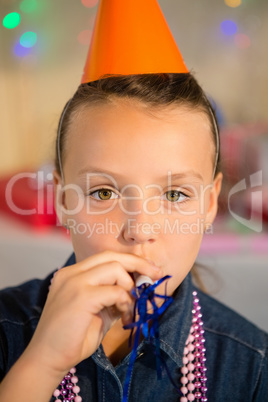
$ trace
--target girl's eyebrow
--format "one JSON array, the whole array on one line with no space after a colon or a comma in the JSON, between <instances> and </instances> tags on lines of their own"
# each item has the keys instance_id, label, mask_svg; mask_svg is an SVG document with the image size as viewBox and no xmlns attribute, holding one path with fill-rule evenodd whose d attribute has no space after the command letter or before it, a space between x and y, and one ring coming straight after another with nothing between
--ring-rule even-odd
<instances>
[{"instance_id":1,"label":"girl's eyebrow","mask_svg":"<svg viewBox=\"0 0 268 402\"><path fill-rule=\"evenodd\" d=\"M87 166L86 168L82 169L78 172L78 175L81 176L87 174L99 176L111 176L112 178L119 177L117 178L124 177L124 175L123 174L117 173L111 171L98 168L91 166Z\"/></svg>"},{"instance_id":2,"label":"girl's eyebrow","mask_svg":"<svg viewBox=\"0 0 268 402\"><path fill-rule=\"evenodd\" d=\"M203 182L204 180L204 179L200 173L193 170L188 170L190 171L187 171L179 173L171 174L171 172L168 173L168 178L170 178L174 180L179 179L191 178L195 178Z\"/></svg>"},{"instance_id":3,"label":"girl's eyebrow","mask_svg":"<svg viewBox=\"0 0 268 402\"><path fill-rule=\"evenodd\" d=\"M194 170L189 170L183 172L177 173L173 173L173 175L171 171L168 171L166 175L162 176L157 179L161 181L172 180L190 179L198 179L198 181L204 181L204 179L200 173ZM117 173L111 171L98 168L91 166L87 166L86 168L82 169L78 172L78 175L81 176L85 174L87 174L99 176L109 176L113 178L113 179L118 178L123 178L127 176L127 175L122 174L117 172Z\"/></svg>"}]
</instances>

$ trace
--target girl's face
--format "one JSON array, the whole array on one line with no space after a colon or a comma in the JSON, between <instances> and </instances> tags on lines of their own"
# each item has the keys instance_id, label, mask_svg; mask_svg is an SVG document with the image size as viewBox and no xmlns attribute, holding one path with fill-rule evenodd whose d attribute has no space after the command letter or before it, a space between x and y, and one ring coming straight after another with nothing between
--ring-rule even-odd
<instances>
[{"instance_id":1,"label":"girl's face","mask_svg":"<svg viewBox=\"0 0 268 402\"><path fill-rule=\"evenodd\" d=\"M161 109L147 108L138 102L123 100L115 100L110 103L82 109L74 117L68 132L64 165L64 178L63 197L57 197L57 211L63 211L61 218L69 227L77 262L97 253L107 250L138 255L152 261L163 269L164 273L173 276L168 282L168 292L172 293L191 269L197 256L204 231L213 222L217 209L217 200L221 185L222 176L220 173L213 182L212 176L214 165L214 147L208 119L204 113L182 107L168 107ZM55 180L58 185L61 180L56 173Z\"/></svg>"}]
</instances>

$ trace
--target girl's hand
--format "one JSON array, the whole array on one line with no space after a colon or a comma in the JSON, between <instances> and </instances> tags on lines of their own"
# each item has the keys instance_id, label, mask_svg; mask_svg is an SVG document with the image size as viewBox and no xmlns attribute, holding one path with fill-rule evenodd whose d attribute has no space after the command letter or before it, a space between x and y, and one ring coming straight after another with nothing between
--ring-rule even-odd
<instances>
[{"instance_id":1,"label":"girl's hand","mask_svg":"<svg viewBox=\"0 0 268 402\"><path fill-rule=\"evenodd\" d=\"M69 369L94 353L102 341L105 334L120 317L125 324L132 319L133 301L129 293L135 284L130 274L134 272L148 276L154 280L158 279L163 275L162 271L143 258L133 255L106 251L90 257L74 265L61 269L55 274L41 318L31 342L25 352L33 358L39 360L44 367L63 376Z\"/></svg>"}]
</instances>

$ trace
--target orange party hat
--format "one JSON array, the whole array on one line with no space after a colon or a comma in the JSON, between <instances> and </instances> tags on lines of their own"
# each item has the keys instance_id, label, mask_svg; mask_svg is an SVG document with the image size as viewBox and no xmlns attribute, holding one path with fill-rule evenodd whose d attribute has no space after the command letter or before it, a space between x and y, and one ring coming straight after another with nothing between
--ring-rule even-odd
<instances>
[{"instance_id":1,"label":"orange party hat","mask_svg":"<svg viewBox=\"0 0 268 402\"><path fill-rule=\"evenodd\" d=\"M178 48L161 10L156 0L100 0L94 29L88 54L82 79L82 83L85 83L97 80L102 76L107 74L116 75L144 74L149 73L187 73L188 71Z\"/></svg>"}]
</instances>

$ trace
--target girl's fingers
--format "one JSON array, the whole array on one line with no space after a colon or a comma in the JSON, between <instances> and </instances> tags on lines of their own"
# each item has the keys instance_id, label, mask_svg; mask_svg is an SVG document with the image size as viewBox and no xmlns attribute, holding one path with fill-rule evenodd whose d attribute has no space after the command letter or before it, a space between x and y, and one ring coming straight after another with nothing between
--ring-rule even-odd
<instances>
[{"instance_id":1,"label":"girl's fingers","mask_svg":"<svg viewBox=\"0 0 268 402\"><path fill-rule=\"evenodd\" d=\"M89 287L88 309L89 313L94 314L98 314L103 308L115 306L118 311L125 312L131 307L132 301L131 297L130 297L129 293L119 286L109 285L104 286L95 286Z\"/></svg>"},{"instance_id":2,"label":"girl's fingers","mask_svg":"<svg viewBox=\"0 0 268 402\"><path fill-rule=\"evenodd\" d=\"M131 277L128 273L122 266L121 264L116 261L109 263L110 264L105 263L96 266L92 268L88 271L84 271L81 275L85 276L85 279L89 284L94 286L103 285L117 285L123 288L129 292L132 288L134 283Z\"/></svg>"},{"instance_id":3,"label":"girl's fingers","mask_svg":"<svg viewBox=\"0 0 268 402\"><path fill-rule=\"evenodd\" d=\"M81 270L87 270L99 265L106 263L118 262L120 264L129 272L137 272L141 274L147 275L153 279L158 279L163 273L162 269L154 264L154 263L147 260L142 257L132 254L123 253L119 253L111 251L107 251L91 256L80 262L78 264Z\"/></svg>"},{"instance_id":4,"label":"girl's fingers","mask_svg":"<svg viewBox=\"0 0 268 402\"><path fill-rule=\"evenodd\" d=\"M57 272L52 281L51 290L53 289L57 292L62 292L66 286L66 288L72 288L68 291L72 293L74 292L81 293L83 290L90 298L90 292L94 291L94 287L98 287L109 285L117 285L128 292L133 288L134 284L133 280L127 271L122 266L119 262L114 261L109 263L105 263L95 266L88 270L80 270L74 266L72 271L64 270ZM87 288L90 287L90 290Z\"/></svg>"}]
</instances>

